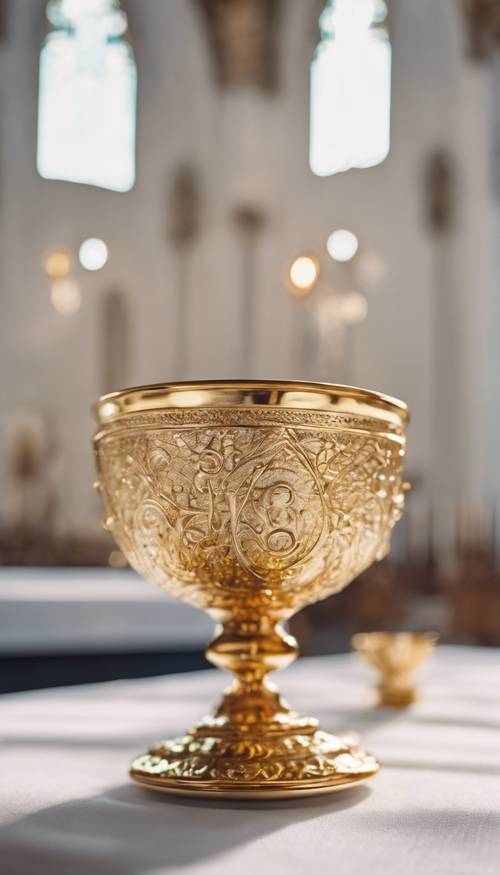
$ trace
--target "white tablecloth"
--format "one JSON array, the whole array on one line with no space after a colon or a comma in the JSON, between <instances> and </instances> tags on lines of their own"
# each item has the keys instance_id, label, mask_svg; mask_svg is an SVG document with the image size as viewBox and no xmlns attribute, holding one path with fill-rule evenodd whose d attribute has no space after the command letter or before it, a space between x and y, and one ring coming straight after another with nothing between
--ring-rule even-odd
<instances>
[{"instance_id":1,"label":"white tablecloth","mask_svg":"<svg viewBox=\"0 0 500 875\"><path fill-rule=\"evenodd\" d=\"M333 795L275 803L183 800L151 793L129 783L126 774L127 761L154 739L180 733L209 707L225 682L221 673L213 672L11 695L0 700L0 728L3 738L0 760L0 870L3 875L176 875L248 875L323 875L358 875L391 875L497 875L500 871L500 651L468 648L439 648L431 663L421 672L422 701L407 712L394 712L371 708L371 672L352 656L303 660L281 675L281 688L297 708L320 717L325 729L360 730L364 744L378 756L385 767L369 784Z\"/></svg>"}]
</instances>

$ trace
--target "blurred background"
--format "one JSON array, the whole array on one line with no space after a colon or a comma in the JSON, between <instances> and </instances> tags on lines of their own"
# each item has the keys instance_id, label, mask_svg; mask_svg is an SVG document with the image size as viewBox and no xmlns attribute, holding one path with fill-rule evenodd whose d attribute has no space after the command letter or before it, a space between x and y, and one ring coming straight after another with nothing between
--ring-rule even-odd
<instances>
[{"instance_id":1,"label":"blurred background","mask_svg":"<svg viewBox=\"0 0 500 875\"><path fill-rule=\"evenodd\" d=\"M0 691L202 668L211 622L193 609L174 602L137 578L99 524L102 511L93 487L91 403L102 393L135 384L209 378L295 378L354 384L400 397L412 407L407 474L413 485L405 516L395 531L391 555L340 596L307 609L291 623L305 654L343 651L356 629L437 629L443 641L500 645L500 2L493 0L103 0L0 0L0 481Z\"/></svg>"}]
</instances>

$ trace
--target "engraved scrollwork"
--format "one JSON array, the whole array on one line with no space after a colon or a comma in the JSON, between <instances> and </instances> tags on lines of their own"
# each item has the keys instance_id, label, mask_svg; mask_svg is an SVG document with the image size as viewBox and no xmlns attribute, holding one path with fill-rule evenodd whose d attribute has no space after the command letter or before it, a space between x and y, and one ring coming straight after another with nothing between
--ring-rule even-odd
<instances>
[{"instance_id":1,"label":"engraved scrollwork","mask_svg":"<svg viewBox=\"0 0 500 875\"><path fill-rule=\"evenodd\" d=\"M337 737L318 731L311 736L293 736L258 741L248 740L236 742L220 739L207 741L190 735L157 744L151 750L134 761L131 771L144 772L160 778L206 780L239 785L266 782L314 781L366 771L370 773L374 768L374 760L367 755L344 743Z\"/></svg>"},{"instance_id":2,"label":"engraved scrollwork","mask_svg":"<svg viewBox=\"0 0 500 875\"><path fill-rule=\"evenodd\" d=\"M231 425L210 427L193 425L189 428L153 427L154 415L150 413L147 424L130 431L112 429L100 436L97 449L99 465L104 471L103 490L115 536L135 567L160 585L202 607L231 604L235 590L256 594L264 589L273 593L273 599L295 609L311 599L311 583L315 599L340 589L387 549L388 534L401 512L402 496L400 479L401 441L364 431L309 428L310 412L292 411L301 417L301 427L261 426L253 429L248 423L253 411L243 411L245 426L234 426L235 411L227 411ZM192 411L183 411L185 421Z\"/></svg>"}]
</instances>

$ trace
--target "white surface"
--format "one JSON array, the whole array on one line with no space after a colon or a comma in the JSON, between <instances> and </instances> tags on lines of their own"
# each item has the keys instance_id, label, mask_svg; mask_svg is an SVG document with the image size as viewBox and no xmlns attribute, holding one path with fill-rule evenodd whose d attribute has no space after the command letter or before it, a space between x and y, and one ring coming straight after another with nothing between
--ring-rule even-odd
<instances>
[{"instance_id":1,"label":"white surface","mask_svg":"<svg viewBox=\"0 0 500 875\"><path fill-rule=\"evenodd\" d=\"M68 652L110 652L123 650L186 649L204 648L213 634L214 625L205 614L181 602L175 600L142 579L132 571L101 568L0 568L0 654L30 654Z\"/></svg>"},{"instance_id":2,"label":"white surface","mask_svg":"<svg viewBox=\"0 0 500 875\"><path fill-rule=\"evenodd\" d=\"M422 702L409 711L393 712L370 708L372 673L350 656L305 660L282 674L282 688L300 710L318 715L326 729L360 730L365 745L385 764L381 773L366 786L317 799L256 803L179 800L147 792L127 782L127 762L153 739L180 733L209 708L225 680L216 672L12 695L0 699L0 724L5 739L0 756L0 858L2 875L172 875L255 875L324 875L355 875L366 872L376 875L498 875L500 858L500 651L444 647L421 674Z\"/></svg>"}]
</instances>

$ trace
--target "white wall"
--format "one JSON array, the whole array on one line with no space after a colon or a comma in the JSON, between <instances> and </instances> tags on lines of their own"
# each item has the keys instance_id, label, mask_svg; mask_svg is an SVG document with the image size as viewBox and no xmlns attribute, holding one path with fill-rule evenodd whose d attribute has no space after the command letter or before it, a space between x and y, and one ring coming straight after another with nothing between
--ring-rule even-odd
<instances>
[{"instance_id":1,"label":"white wall","mask_svg":"<svg viewBox=\"0 0 500 875\"><path fill-rule=\"evenodd\" d=\"M0 176L1 392L3 416L31 404L48 413L57 425L64 476L57 480L64 507L59 519L60 528L93 530L99 507L92 490L90 405L99 393L98 301L103 289L115 285L127 292L134 324L129 385L189 377L299 377L297 305L285 293L282 274L296 251L324 246L329 232L339 226L353 229L364 245L374 247L389 267L381 289L370 301L369 317L353 334L348 381L402 397L412 408L409 469L429 476L435 469L432 458L453 458L443 488L449 490L471 441L450 446L449 431L456 428L457 405L453 405L443 432L435 427L434 297L436 293L436 247L425 224L423 176L426 157L436 146L447 146L460 162L461 215L478 215L483 225L489 223L489 195L475 186L490 118L475 103L487 85L471 86L471 76L489 81L490 71L472 69L465 56L460 4L450 0L393 0L391 23L393 54L392 148L388 159L376 168L316 179L308 169L308 65L317 37L315 0L284 0L279 41L280 90L273 96L246 89L220 93L213 84L208 46L196 5L186 0L133 0L129 5L139 77L137 184L127 195L38 178L35 169L37 56L44 31L43 1L11 1L7 42L0 48L1 162ZM191 291L189 366L184 374L175 374L175 306L177 259L166 232L167 181L179 162L197 164L203 185L203 222L188 265ZM60 316L51 308L40 256L55 243L74 250L86 236L102 237L110 248L110 263L97 275L78 271L85 301L75 317ZM251 375L242 373L240 338L240 245L231 217L234 208L244 203L263 209L268 219L258 243L257 339ZM475 282L474 245L453 245L452 277L463 305ZM483 366L474 351L481 342L480 318L464 357L465 386L460 405L476 397L470 381L484 381ZM481 288L473 290L482 302L490 299L499 264L481 276ZM491 257L495 241L482 242L483 262ZM475 129L463 150L471 112ZM454 327L441 343L457 345ZM337 373L316 376L339 381ZM465 306L459 318L471 320ZM470 239L461 224L462 241Z\"/></svg>"}]
</instances>

